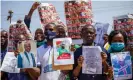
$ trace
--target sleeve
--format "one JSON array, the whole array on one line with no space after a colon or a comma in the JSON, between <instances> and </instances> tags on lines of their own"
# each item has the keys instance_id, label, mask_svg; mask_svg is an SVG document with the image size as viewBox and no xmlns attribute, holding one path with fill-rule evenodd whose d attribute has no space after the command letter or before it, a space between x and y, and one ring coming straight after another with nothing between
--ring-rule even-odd
<instances>
[{"instance_id":1,"label":"sleeve","mask_svg":"<svg viewBox=\"0 0 133 80\"><path fill-rule=\"evenodd\" d=\"M17 58L17 67L19 68L23 68L22 62L22 58L20 54L19 54Z\"/></svg>"},{"instance_id":2,"label":"sleeve","mask_svg":"<svg viewBox=\"0 0 133 80\"><path fill-rule=\"evenodd\" d=\"M78 48L74 53L74 59L73 70L72 69L69 73L70 79L70 80L74 80L74 78L73 71L77 66L78 65L77 60L78 59L81 54L82 56L81 52L82 54L82 50L81 49L83 48ZM80 72L81 74L81 71Z\"/></svg>"},{"instance_id":3,"label":"sleeve","mask_svg":"<svg viewBox=\"0 0 133 80\"><path fill-rule=\"evenodd\" d=\"M108 51L104 48L102 46L102 51L106 53L107 55L107 60L106 60L109 65L111 66L111 62L110 53L108 53Z\"/></svg>"},{"instance_id":4,"label":"sleeve","mask_svg":"<svg viewBox=\"0 0 133 80\"><path fill-rule=\"evenodd\" d=\"M28 18L26 14L24 20L24 21L28 29L30 30L30 28L31 18Z\"/></svg>"},{"instance_id":5,"label":"sleeve","mask_svg":"<svg viewBox=\"0 0 133 80\"><path fill-rule=\"evenodd\" d=\"M39 47L37 50L37 66L40 67L41 66L39 54Z\"/></svg>"}]
</instances>

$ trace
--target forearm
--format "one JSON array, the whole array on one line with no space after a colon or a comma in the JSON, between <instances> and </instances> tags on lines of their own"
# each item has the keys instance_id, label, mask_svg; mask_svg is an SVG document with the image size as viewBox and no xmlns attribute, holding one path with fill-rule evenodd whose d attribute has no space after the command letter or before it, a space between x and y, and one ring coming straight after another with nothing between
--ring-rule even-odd
<instances>
[{"instance_id":1,"label":"forearm","mask_svg":"<svg viewBox=\"0 0 133 80\"><path fill-rule=\"evenodd\" d=\"M27 16L28 19L31 19L32 15L34 11L34 9L32 9L32 6Z\"/></svg>"},{"instance_id":2,"label":"forearm","mask_svg":"<svg viewBox=\"0 0 133 80\"><path fill-rule=\"evenodd\" d=\"M81 69L81 66L77 66L74 70L73 73L74 77L80 76L79 75Z\"/></svg>"},{"instance_id":3,"label":"forearm","mask_svg":"<svg viewBox=\"0 0 133 80\"><path fill-rule=\"evenodd\" d=\"M103 69L104 72L108 72L108 70L109 66L107 62L104 62L103 65L104 68Z\"/></svg>"}]
</instances>

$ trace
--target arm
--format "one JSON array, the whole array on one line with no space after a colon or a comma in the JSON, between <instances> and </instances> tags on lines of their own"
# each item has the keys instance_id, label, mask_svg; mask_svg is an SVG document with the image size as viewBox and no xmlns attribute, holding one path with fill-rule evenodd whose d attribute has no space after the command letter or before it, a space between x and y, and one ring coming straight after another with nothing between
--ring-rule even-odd
<instances>
[{"instance_id":1,"label":"arm","mask_svg":"<svg viewBox=\"0 0 133 80\"><path fill-rule=\"evenodd\" d=\"M77 61L78 65L76 67L73 72L74 77L78 77L82 67L83 59L84 61L83 56L80 56Z\"/></svg>"},{"instance_id":2,"label":"arm","mask_svg":"<svg viewBox=\"0 0 133 80\"><path fill-rule=\"evenodd\" d=\"M26 14L25 17L24 21L28 29L30 28L30 24L32 15L34 11L40 4L41 3L35 2L32 6L27 16Z\"/></svg>"}]
</instances>

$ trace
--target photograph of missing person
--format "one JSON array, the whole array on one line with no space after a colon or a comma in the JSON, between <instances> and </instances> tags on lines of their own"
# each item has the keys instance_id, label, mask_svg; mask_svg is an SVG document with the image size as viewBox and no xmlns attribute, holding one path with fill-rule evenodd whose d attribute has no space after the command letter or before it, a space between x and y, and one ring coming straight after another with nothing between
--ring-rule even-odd
<instances>
[{"instance_id":1,"label":"photograph of missing person","mask_svg":"<svg viewBox=\"0 0 133 80\"><path fill-rule=\"evenodd\" d=\"M31 40L29 40L21 42L23 43L23 47L25 49L18 49L21 50L25 50L23 51L18 53L17 58L17 67L20 68L31 68L36 67L36 52L37 54L36 46L36 42ZM22 47L18 47L21 48L22 48Z\"/></svg>"},{"instance_id":2,"label":"photograph of missing person","mask_svg":"<svg viewBox=\"0 0 133 80\"><path fill-rule=\"evenodd\" d=\"M71 50L72 39L70 38L58 38L53 40L54 52L54 65L64 65L73 64L73 52Z\"/></svg>"}]
</instances>

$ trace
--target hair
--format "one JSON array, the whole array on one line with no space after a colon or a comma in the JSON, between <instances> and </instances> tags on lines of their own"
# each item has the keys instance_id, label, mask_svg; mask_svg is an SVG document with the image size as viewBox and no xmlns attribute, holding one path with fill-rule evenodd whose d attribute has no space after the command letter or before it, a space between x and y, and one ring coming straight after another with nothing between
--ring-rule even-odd
<instances>
[{"instance_id":1,"label":"hair","mask_svg":"<svg viewBox=\"0 0 133 80\"><path fill-rule=\"evenodd\" d=\"M2 30L1 33L4 32L8 33L7 34L9 33L5 30Z\"/></svg>"},{"instance_id":2,"label":"hair","mask_svg":"<svg viewBox=\"0 0 133 80\"><path fill-rule=\"evenodd\" d=\"M66 27L62 25L58 25L55 27L57 31L59 28L63 28L66 32Z\"/></svg>"},{"instance_id":3,"label":"hair","mask_svg":"<svg viewBox=\"0 0 133 80\"><path fill-rule=\"evenodd\" d=\"M125 31L121 30L115 30L113 31L112 31L108 37L109 44L111 44L113 37L118 34L122 34L122 37L123 35L125 45L127 45L127 36Z\"/></svg>"},{"instance_id":4,"label":"hair","mask_svg":"<svg viewBox=\"0 0 133 80\"><path fill-rule=\"evenodd\" d=\"M88 25L82 26L80 33L81 32L82 34L83 30L85 30L89 27L91 26L93 29L95 33L96 31L96 30L94 26L92 25L86 24Z\"/></svg>"},{"instance_id":5,"label":"hair","mask_svg":"<svg viewBox=\"0 0 133 80\"><path fill-rule=\"evenodd\" d=\"M104 34L104 36L110 36L108 34Z\"/></svg>"},{"instance_id":6,"label":"hair","mask_svg":"<svg viewBox=\"0 0 133 80\"><path fill-rule=\"evenodd\" d=\"M44 32L41 28L37 28L35 32L34 40L37 40L36 35L37 31L42 31L44 35ZM44 37L45 37L46 36L44 36Z\"/></svg>"},{"instance_id":7,"label":"hair","mask_svg":"<svg viewBox=\"0 0 133 80\"><path fill-rule=\"evenodd\" d=\"M56 26L56 24L52 22L53 23L48 23L45 27L45 28L51 25Z\"/></svg>"},{"instance_id":8,"label":"hair","mask_svg":"<svg viewBox=\"0 0 133 80\"><path fill-rule=\"evenodd\" d=\"M18 19L20 20L17 20L17 23L22 23L22 20Z\"/></svg>"}]
</instances>

